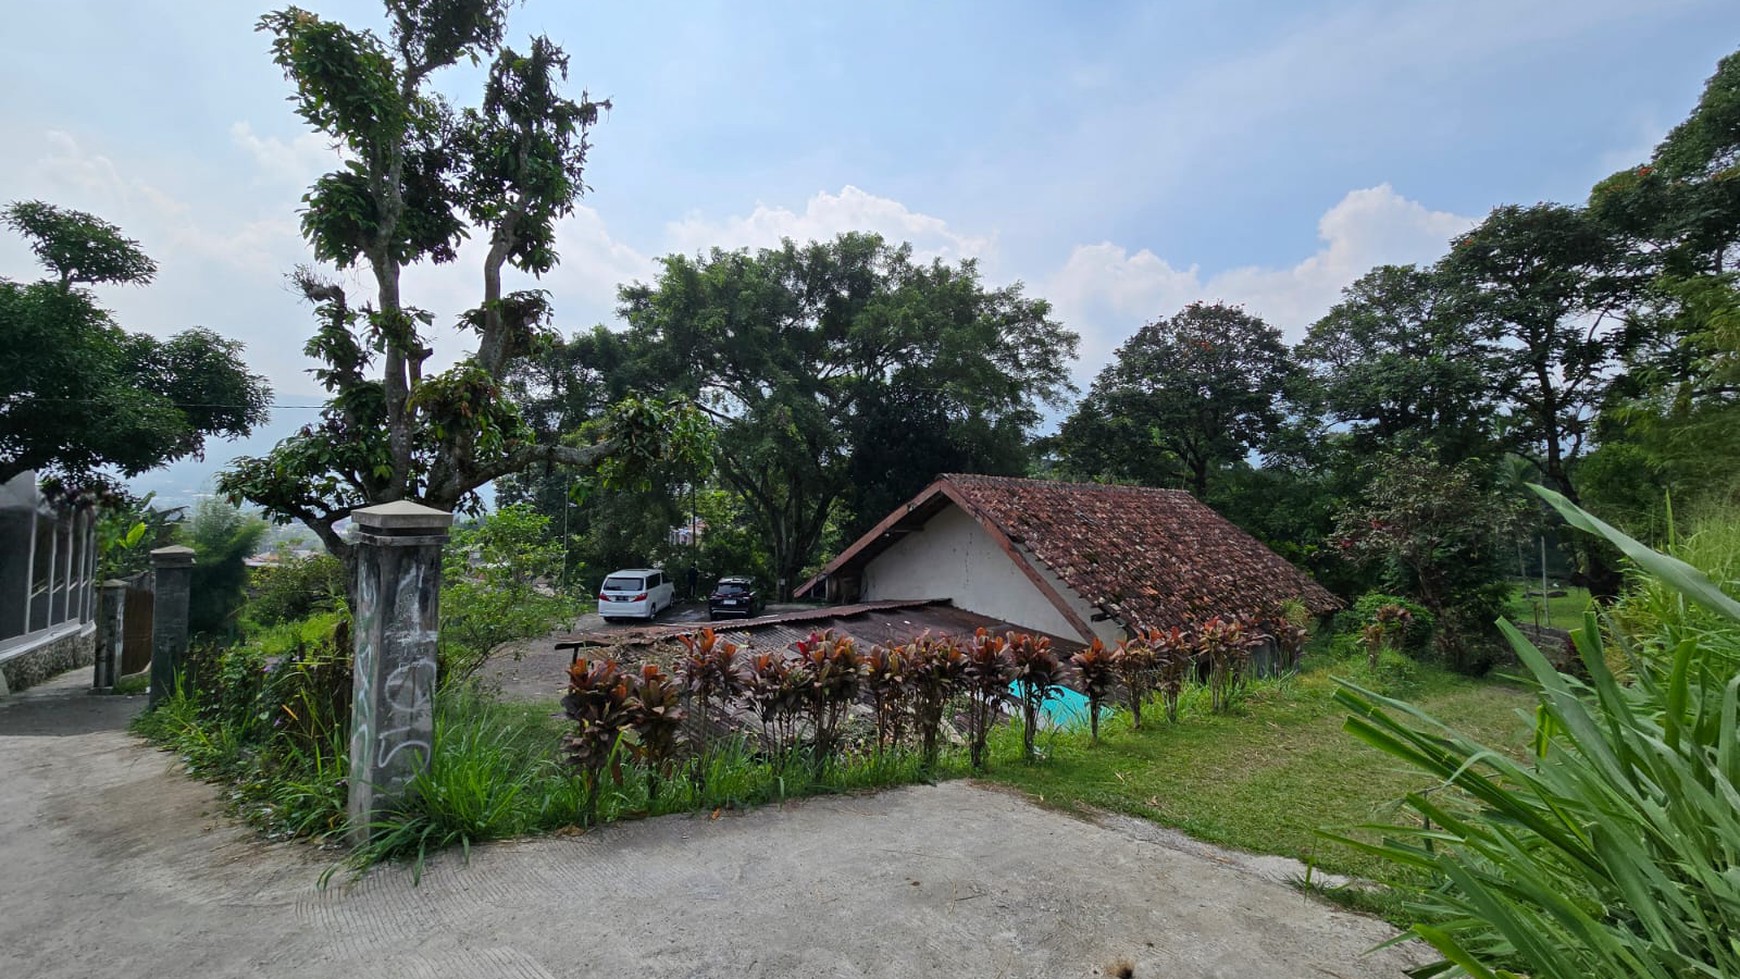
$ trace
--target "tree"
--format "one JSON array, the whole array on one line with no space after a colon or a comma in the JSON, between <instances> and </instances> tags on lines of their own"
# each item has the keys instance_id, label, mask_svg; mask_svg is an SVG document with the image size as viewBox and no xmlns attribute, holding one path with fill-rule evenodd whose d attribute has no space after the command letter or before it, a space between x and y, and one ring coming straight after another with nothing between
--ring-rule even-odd
<instances>
[{"instance_id":1,"label":"tree","mask_svg":"<svg viewBox=\"0 0 1740 979\"><path fill-rule=\"evenodd\" d=\"M522 52L503 45L508 0L389 0L389 40L292 7L262 17L258 28L272 37L273 57L294 87L292 101L305 123L341 148L341 167L317 180L306 196L301 229L317 260L344 269L367 266L374 294L357 305L338 284L305 267L291 279L316 310L318 326L305 351L320 363L313 373L331 394L320 420L282 442L266 458L240 459L219 480L225 493L257 503L277 520L301 520L350 568L355 556L333 527L359 506L410 499L444 510L477 508L476 489L492 479L539 464L578 466L611 478L700 434L686 410L659 405L628 405L598 442L570 445L530 427L504 388L514 365L552 337L548 294L538 289L505 291L504 270L541 276L556 265L555 227L581 196L589 130L609 103L559 94L569 66L566 54L546 37L535 37ZM448 370L425 377L431 314L409 303L401 290L402 273L412 264L452 262L462 239L475 232L488 242L480 301L458 324L477 337L477 349ZM432 75L462 59L477 61L492 56L480 105L458 110L428 88Z\"/></svg>"},{"instance_id":2,"label":"tree","mask_svg":"<svg viewBox=\"0 0 1740 979\"><path fill-rule=\"evenodd\" d=\"M1457 294L1457 309L1495 346L1500 388L1506 394L1508 446L1536 466L1544 480L1574 501L1579 499L1568 469L1589 445L1592 422L1621 346L1611 274L1615 257L1613 242L1583 210L1554 204L1497 207L1477 228L1453 240L1451 251L1440 263L1440 272Z\"/></svg>"},{"instance_id":3,"label":"tree","mask_svg":"<svg viewBox=\"0 0 1740 979\"><path fill-rule=\"evenodd\" d=\"M1412 266L1379 266L1343 290L1341 301L1311 327L1295 354L1308 371L1307 397L1334 423L1348 427L1356 448L1366 453L1399 446L1402 442L1432 447L1450 463L1493 449L1493 419L1500 370L1494 345L1472 329L1454 307L1437 273Z\"/></svg>"},{"instance_id":4,"label":"tree","mask_svg":"<svg viewBox=\"0 0 1740 979\"><path fill-rule=\"evenodd\" d=\"M178 527L181 543L193 548L196 556L190 582L189 627L193 634L208 636L225 636L234 634L236 614L247 597L248 570L244 561L254 553L267 530L266 522L220 499L207 497L196 505L190 518Z\"/></svg>"},{"instance_id":5,"label":"tree","mask_svg":"<svg viewBox=\"0 0 1740 979\"><path fill-rule=\"evenodd\" d=\"M71 487L106 483L105 470L131 476L185 457L201 455L208 437L243 437L266 418L272 393L263 378L248 372L241 359L242 345L204 329L190 329L166 340L122 330L86 286L105 284L147 285L157 268L135 240L126 238L117 227L87 213L32 201L12 203L0 215L0 222L24 236L52 278L26 284L0 279L0 333L6 353L0 360L0 483L31 469Z\"/></svg>"},{"instance_id":6,"label":"tree","mask_svg":"<svg viewBox=\"0 0 1740 979\"><path fill-rule=\"evenodd\" d=\"M562 545L551 533L550 520L524 504L504 506L479 521L457 528L444 551L439 660L444 684L469 676L484 664L492 650L506 642L543 634L576 609L572 599L552 592L545 583L559 572L563 558Z\"/></svg>"},{"instance_id":7,"label":"tree","mask_svg":"<svg viewBox=\"0 0 1740 979\"><path fill-rule=\"evenodd\" d=\"M1416 597L1436 619L1435 643L1447 663L1458 668L1482 668L1490 663L1475 658L1473 640L1489 630L1509 595L1509 559L1521 508L1516 498L1498 491L1491 468L1475 461L1446 466L1427 454L1383 455L1372 463L1364 501L1343 511L1337 523L1337 541L1352 560L1380 565L1388 591Z\"/></svg>"},{"instance_id":8,"label":"tree","mask_svg":"<svg viewBox=\"0 0 1740 979\"><path fill-rule=\"evenodd\" d=\"M1281 398L1296 369L1279 331L1235 306L1199 303L1145 326L1118 348L1113 362L1100 372L1087 397L1062 427L1060 443L1072 469L1084 474L1156 485L1182 480L1200 499L1206 495L1211 472L1261 449L1283 421Z\"/></svg>"},{"instance_id":9,"label":"tree","mask_svg":"<svg viewBox=\"0 0 1740 979\"><path fill-rule=\"evenodd\" d=\"M829 242L783 243L781 248L666 257L656 282L621 289L622 313L632 326L628 340L645 357L642 377L665 378L677 393L696 398L719 422L718 479L740 495L768 542L782 597L798 584L843 501L906 498L938 474L932 467L971 468L982 458L972 444L981 437L999 443L984 456L1018 457L1043 404L1060 404L1077 338L1052 320L1048 303L1023 296L1020 285L987 290L973 262L917 264L908 245L893 246L872 234L845 234ZM901 426L943 428L952 451L928 451L919 459L890 458L884 471L854 470L854 460Z\"/></svg>"}]
</instances>

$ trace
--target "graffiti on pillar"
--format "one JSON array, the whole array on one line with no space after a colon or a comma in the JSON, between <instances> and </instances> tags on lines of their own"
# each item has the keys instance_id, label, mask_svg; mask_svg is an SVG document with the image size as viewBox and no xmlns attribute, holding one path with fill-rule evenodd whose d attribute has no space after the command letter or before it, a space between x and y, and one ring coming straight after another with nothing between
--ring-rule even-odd
<instances>
[{"instance_id":1,"label":"graffiti on pillar","mask_svg":"<svg viewBox=\"0 0 1740 979\"><path fill-rule=\"evenodd\" d=\"M384 715L380 720L376 743L376 765L387 766L402 751L408 748L419 749L427 759L432 748L424 732L431 712L437 664L432 660L419 659L400 664L385 679L382 689L382 706Z\"/></svg>"}]
</instances>

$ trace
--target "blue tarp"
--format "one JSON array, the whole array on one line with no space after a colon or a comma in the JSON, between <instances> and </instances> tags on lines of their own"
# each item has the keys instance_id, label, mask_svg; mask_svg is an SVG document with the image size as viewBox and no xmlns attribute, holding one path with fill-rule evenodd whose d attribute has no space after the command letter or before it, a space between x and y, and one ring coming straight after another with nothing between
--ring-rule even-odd
<instances>
[{"instance_id":1,"label":"blue tarp","mask_svg":"<svg viewBox=\"0 0 1740 979\"><path fill-rule=\"evenodd\" d=\"M1089 726L1088 700L1085 695L1066 687L1058 686L1051 689L1041 707L1042 726L1071 730ZM1023 696L1023 686L1018 680L1010 684L1010 694L1018 700ZM1112 709L1102 705L1100 712L1100 720L1103 724L1113 713Z\"/></svg>"}]
</instances>

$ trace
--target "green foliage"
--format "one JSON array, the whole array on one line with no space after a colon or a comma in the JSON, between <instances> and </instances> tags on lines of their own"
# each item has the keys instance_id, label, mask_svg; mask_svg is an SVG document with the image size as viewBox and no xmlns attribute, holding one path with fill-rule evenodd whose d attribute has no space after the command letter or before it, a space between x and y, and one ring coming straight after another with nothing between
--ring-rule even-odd
<instances>
[{"instance_id":1,"label":"green foliage","mask_svg":"<svg viewBox=\"0 0 1740 979\"><path fill-rule=\"evenodd\" d=\"M265 522L219 499L206 497L197 504L190 519L177 527L180 543L195 549L195 562L192 572L188 615L190 631L195 635L232 637L237 631L236 617L246 597L249 572L244 562L252 555L268 529Z\"/></svg>"},{"instance_id":2,"label":"green foliage","mask_svg":"<svg viewBox=\"0 0 1740 979\"><path fill-rule=\"evenodd\" d=\"M123 331L84 285L100 283L148 284L156 268L152 261L114 226L87 214L39 202L15 202L0 212L0 222L24 235L55 278L27 284L0 279L0 318L7 340L7 356L0 360L0 483L30 469L75 488L108 483L108 469L129 476L202 452L208 437L241 437L265 420L272 393L262 377L248 373L240 357L242 345L199 327L165 339Z\"/></svg>"},{"instance_id":3,"label":"green foliage","mask_svg":"<svg viewBox=\"0 0 1740 979\"><path fill-rule=\"evenodd\" d=\"M1337 523L1343 545L1351 558L1380 565L1390 590L1414 597L1430 613L1437 652L1450 667L1480 672L1490 665L1491 657L1483 642L1489 626L1509 598L1508 560L1520 509L1517 504L1494 487L1491 476L1473 461L1447 467L1428 458L1386 456L1374 463L1365 503L1345 510Z\"/></svg>"},{"instance_id":4,"label":"green foliage","mask_svg":"<svg viewBox=\"0 0 1740 979\"><path fill-rule=\"evenodd\" d=\"M315 309L316 329L304 351L319 363L314 373L331 395L319 421L284 440L266 457L238 459L219 479L223 493L255 502L280 521L301 520L349 567L352 547L333 530L354 508L409 498L441 509L476 511L482 504L475 490L494 479L535 466L600 467L605 483L633 482L670 447L678 462L705 452L705 422L690 407L630 399L615 406L595 441L576 446L528 423L510 382L520 364L555 341L548 296L538 289L503 293L504 267L540 276L555 267L554 228L583 194L589 130L610 103L561 95L570 62L548 38L535 38L525 52L503 46L508 4L494 0L432 0L419 4L390 3L390 40L291 8L262 16L257 29L270 35L273 59L293 87L292 104L305 123L345 152L338 169L318 179L305 197L301 229L316 259L343 268L366 265L374 281L371 300L355 307L340 285L301 268L294 283ZM462 326L478 335L476 352L446 370L424 374L432 316L402 296L403 271L412 264L454 262L459 241L472 234L487 242L479 304L459 317ZM457 109L434 91L433 76L464 59L476 64L490 60L480 103Z\"/></svg>"},{"instance_id":5,"label":"green foliage","mask_svg":"<svg viewBox=\"0 0 1740 979\"><path fill-rule=\"evenodd\" d=\"M1515 630L1506 626L1511 643L1539 686L1534 757L1523 762L1445 726L1411 704L1348 686L1336 698L1352 712L1346 727L1356 736L1458 791L1455 800L1414 792L1405 803L1426 822L1382 826L1382 842L1353 844L1398 866L1426 873L1434 884L1412 890L1413 931L1444 957L1425 974L1550 977L1730 975L1740 971L1740 955L1728 937L1740 932L1740 887L1731 870L1740 840L1740 761L1735 734L1740 708L1740 680L1733 675L1740 647L1740 605L1691 564L1648 549L1548 491L1541 492L1570 522L1615 544L1658 588L1708 612L1704 627L1682 632L1671 619L1649 623L1655 632L1604 631L1593 612L1576 638L1588 684L1561 674ZM1630 682L1620 683L1607 661L1617 653L1631 661Z\"/></svg>"},{"instance_id":6,"label":"green foliage","mask_svg":"<svg viewBox=\"0 0 1740 979\"><path fill-rule=\"evenodd\" d=\"M1356 600L1352 606L1336 615L1334 626L1335 636L1357 636L1367 627L1380 624L1379 612L1387 607L1398 607L1408 613L1405 623L1395 634L1396 640L1392 645L1397 651L1413 657L1423 657L1431 654L1433 636L1435 629L1435 618L1426 607L1406 597L1379 592L1368 592Z\"/></svg>"},{"instance_id":7,"label":"green foliage","mask_svg":"<svg viewBox=\"0 0 1740 979\"><path fill-rule=\"evenodd\" d=\"M257 568L251 572L248 600L242 610L244 619L253 630L306 618L317 613L334 611L344 607L347 588L347 578L343 564L331 555L318 554L301 557L285 554L278 563Z\"/></svg>"},{"instance_id":8,"label":"green foliage","mask_svg":"<svg viewBox=\"0 0 1740 979\"><path fill-rule=\"evenodd\" d=\"M893 245L872 234L846 234L828 242L784 243L781 248L666 257L655 282L621 289L622 312L631 326L614 356L649 390L668 390L697 400L719 423L718 478L736 492L771 552L772 571L784 598L813 563L839 502L849 505L855 526L879 520L888 501L906 499L937 475L937 466L958 471L1025 461L1025 436L1039 423L1041 406L1058 404L1069 387L1067 364L1077 337L1053 321L1048 303L1023 296L1019 286L986 289L973 262L917 264L908 245ZM911 455L892 451L902 444L920 450Z\"/></svg>"},{"instance_id":9,"label":"green foliage","mask_svg":"<svg viewBox=\"0 0 1740 979\"><path fill-rule=\"evenodd\" d=\"M148 572L150 568L149 551L172 543L185 508L159 509L153 505L154 493L139 497L118 492L99 508L96 535L98 554L97 580L125 579Z\"/></svg>"},{"instance_id":10,"label":"green foliage","mask_svg":"<svg viewBox=\"0 0 1740 979\"><path fill-rule=\"evenodd\" d=\"M183 687L134 721L134 730L180 756L194 775L230 786L225 798L233 810L274 837L323 836L342 830L345 813L346 746L350 704L350 633L336 614L281 625L234 646L197 645L191 652Z\"/></svg>"},{"instance_id":11,"label":"green foliage","mask_svg":"<svg viewBox=\"0 0 1740 979\"><path fill-rule=\"evenodd\" d=\"M1070 469L1082 475L1156 485L1185 482L1200 499L1206 496L1210 472L1263 449L1282 423L1279 400L1296 369L1278 330L1237 308L1220 304L1193 303L1170 318L1149 323L1117 349L1113 362L1098 375L1087 397L1062 427L1059 443Z\"/></svg>"},{"instance_id":12,"label":"green foliage","mask_svg":"<svg viewBox=\"0 0 1740 979\"><path fill-rule=\"evenodd\" d=\"M542 635L578 612L577 601L552 589L551 584L561 570L563 557L560 539L550 534L549 519L526 504L511 504L471 524L458 527L452 533L443 555L443 586L440 609L440 655L443 683L452 683L471 676L497 647L510 641Z\"/></svg>"},{"instance_id":13,"label":"green foliage","mask_svg":"<svg viewBox=\"0 0 1740 979\"><path fill-rule=\"evenodd\" d=\"M1329 421L1348 427L1356 450L1369 453L1411 445L1426 446L1451 463L1490 451L1499 374L1494 344L1472 328L1456 304L1443 272L1406 266L1379 266L1344 289L1341 301L1314 325L1294 353L1310 372L1304 400L1325 413Z\"/></svg>"}]
</instances>

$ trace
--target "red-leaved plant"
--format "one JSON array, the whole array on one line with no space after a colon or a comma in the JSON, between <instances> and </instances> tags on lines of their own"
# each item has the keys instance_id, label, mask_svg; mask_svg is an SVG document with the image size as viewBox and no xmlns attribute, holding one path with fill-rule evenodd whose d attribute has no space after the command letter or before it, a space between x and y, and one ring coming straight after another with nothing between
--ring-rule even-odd
<instances>
[{"instance_id":1,"label":"red-leaved plant","mask_svg":"<svg viewBox=\"0 0 1740 979\"><path fill-rule=\"evenodd\" d=\"M631 682L613 659L591 660L581 658L568 670L569 686L562 702L565 713L576 725L576 730L564 739L564 748L569 761L580 769L585 789L583 820L589 825L596 823L601 783L607 769L618 784L622 777L620 745L635 719L631 703Z\"/></svg>"},{"instance_id":2,"label":"red-leaved plant","mask_svg":"<svg viewBox=\"0 0 1740 979\"><path fill-rule=\"evenodd\" d=\"M1070 664L1075 670L1079 690L1087 698L1090 718L1090 731L1092 740L1097 741L1101 707L1112 695L1116 687L1118 675L1114 662L1114 652L1107 650L1102 641L1096 637L1089 647L1071 657Z\"/></svg>"},{"instance_id":3,"label":"red-leaved plant","mask_svg":"<svg viewBox=\"0 0 1740 979\"><path fill-rule=\"evenodd\" d=\"M927 631L908 647L906 670L908 674L913 714L925 767L935 767L940 749L940 734L946 708L950 700L961 692L967 659L959 643L952 637L933 638Z\"/></svg>"},{"instance_id":4,"label":"red-leaved plant","mask_svg":"<svg viewBox=\"0 0 1740 979\"><path fill-rule=\"evenodd\" d=\"M831 630L814 634L795 644L797 669L801 670L804 698L813 737L813 762L818 771L824 767L836 749L840 724L846 711L857 696L862 677L861 666L854 640L849 637L836 637Z\"/></svg>"},{"instance_id":5,"label":"red-leaved plant","mask_svg":"<svg viewBox=\"0 0 1740 979\"><path fill-rule=\"evenodd\" d=\"M1124 692L1126 704L1131 712L1131 722L1134 729L1141 729L1141 710L1157 679L1157 661L1154 649L1143 636L1139 635L1118 643L1109 653L1109 664Z\"/></svg>"},{"instance_id":6,"label":"red-leaved plant","mask_svg":"<svg viewBox=\"0 0 1740 979\"><path fill-rule=\"evenodd\" d=\"M1007 637L1013 665L1013 678L1016 682L1023 713L1023 757L1029 763L1035 760L1035 738L1039 719L1044 702L1062 682L1064 673L1063 665L1052 650L1050 640L1044 637L1012 632Z\"/></svg>"},{"instance_id":7,"label":"red-leaved plant","mask_svg":"<svg viewBox=\"0 0 1740 979\"><path fill-rule=\"evenodd\" d=\"M876 725L876 750L880 752L899 746L903 731L903 722L908 712L908 695L910 690L912 655L908 646L898 645L890 647L874 645L863 658L863 673L864 685L870 697Z\"/></svg>"},{"instance_id":8,"label":"red-leaved plant","mask_svg":"<svg viewBox=\"0 0 1740 979\"><path fill-rule=\"evenodd\" d=\"M1008 654L1008 641L980 627L964 649L965 659L961 674L962 691L968 699L967 736L971 767L983 771L987 758L986 747L990 728L995 723L1002 705L1009 697L1008 688L1014 674L1014 666Z\"/></svg>"}]
</instances>

